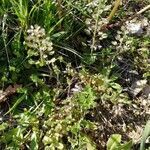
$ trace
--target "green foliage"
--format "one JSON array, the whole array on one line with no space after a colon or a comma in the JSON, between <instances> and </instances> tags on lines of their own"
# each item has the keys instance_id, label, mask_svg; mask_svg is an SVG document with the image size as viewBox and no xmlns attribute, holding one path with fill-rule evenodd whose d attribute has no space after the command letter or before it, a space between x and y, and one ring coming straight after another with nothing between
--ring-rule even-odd
<instances>
[{"instance_id":1,"label":"green foliage","mask_svg":"<svg viewBox=\"0 0 150 150\"><path fill-rule=\"evenodd\" d=\"M114 103L129 103L127 96L124 94L122 94L122 87L117 83L114 82L117 80L117 77L113 76L110 76L110 72L109 67L106 71L106 69L104 69L102 74L95 74L91 75L86 72L88 71L82 71L80 75L81 80L86 86L86 84L90 84L90 85L94 90L98 92L99 93L97 93L100 98L105 101L108 100Z\"/></svg>"},{"instance_id":2,"label":"green foliage","mask_svg":"<svg viewBox=\"0 0 150 150\"><path fill-rule=\"evenodd\" d=\"M146 140L150 135L150 121L148 121L145 126L142 136L141 144L140 145L140 150L144 150L145 148L145 144Z\"/></svg>"},{"instance_id":3,"label":"green foliage","mask_svg":"<svg viewBox=\"0 0 150 150\"><path fill-rule=\"evenodd\" d=\"M22 28L26 28L28 25L28 18L29 20L28 15L28 9L29 5L28 0L23 0L17 1L18 0L13 0L9 2L12 4L12 8L15 14L18 18L18 19L20 22L20 24Z\"/></svg>"},{"instance_id":4,"label":"green foliage","mask_svg":"<svg viewBox=\"0 0 150 150\"><path fill-rule=\"evenodd\" d=\"M107 150L131 150L132 145L132 141L126 142L128 143L121 144L121 135L119 134L115 134L111 135L111 136L108 141L107 144Z\"/></svg>"},{"instance_id":5,"label":"green foliage","mask_svg":"<svg viewBox=\"0 0 150 150\"><path fill-rule=\"evenodd\" d=\"M140 0L136 1L122 2L109 25L106 18L109 16L112 6L113 0L100 0L102 1L82 0L76 1L70 0L1 0L0 3L0 149L30 149L36 150L40 149L51 150L55 149L84 150L95 150L99 148L97 136L101 138L101 132L108 134L105 128L100 129L99 127L103 122L108 123L105 116L101 116L102 112L96 112L97 108L101 103L105 103L105 108L112 109L114 105L121 104L126 107L130 107L135 100L128 96L129 91L123 92L127 84L121 81L127 80L122 74L128 73L134 71L138 72L138 78L149 79L149 33L147 21L147 13L140 18L135 18L135 22L142 22L142 30L143 34L139 35L129 33L124 20L129 17L124 11L131 11L131 15L138 11L137 9L149 4L148 1L143 2ZM115 134L110 137L106 145L105 137L103 140L108 150L130 150L133 144L131 141L121 143L121 134ZM149 134L149 121L145 128L142 139L140 150L144 150L144 144ZM130 66L130 68L122 66L122 62ZM127 58L132 60L128 63L123 61ZM111 126L108 131L117 127ZM134 8L131 3L136 3ZM128 86L133 83L129 78L130 82ZM125 116L120 116L122 121ZM19 89L13 85L19 85ZM146 120L146 115L142 117ZM123 73L117 70L123 70Z\"/></svg>"},{"instance_id":6,"label":"green foliage","mask_svg":"<svg viewBox=\"0 0 150 150\"><path fill-rule=\"evenodd\" d=\"M40 93L40 91L35 93L34 98L41 102L39 103L35 102L37 106L32 108L28 112L26 109L21 113L17 112L17 114L12 118L16 120L17 127L11 126L7 123L1 124L1 133L3 133L0 139L0 143L5 143L7 146L4 148L11 148L13 147L18 149L25 145L30 148L38 149L41 136L43 137L42 141L46 148L56 149L54 148L62 149L70 145L73 149L85 147L91 147L95 148L91 145L91 141L86 134L81 132L83 128L84 129L90 129L95 130L93 129L97 127L92 122L84 120L84 117L88 111L90 109L94 107L95 96L90 86L87 86L81 93L77 94L73 97L65 100L62 107L58 107L51 103L50 99L50 93L43 89ZM6 113L8 113L14 109L20 102L19 98L11 109ZM66 145L62 139L66 137L69 143ZM46 119L42 121L40 117L44 115ZM42 125L42 128L38 127Z\"/></svg>"},{"instance_id":7,"label":"green foliage","mask_svg":"<svg viewBox=\"0 0 150 150\"><path fill-rule=\"evenodd\" d=\"M80 149L87 146L86 144L87 140L90 142L87 137L87 136L82 133L82 129L91 128L91 129L95 126L91 122L84 120L84 117L87 112L90 108L94 107L94 103L95 97L93 92L91 89L91 87L87 86L82 92L76 95L70 99L66 99L63 103L63 106L60 108L56 108L45 122L44 125L47 129L46 135L44 136L43 141L44 145L48 147L49 149L53 149L57 148L60 149L64 149L68 146L64 144L63 139L63 138L67 138L68 143L71 147L69 148L76 149Z\"/></svg>"}]
</instances>

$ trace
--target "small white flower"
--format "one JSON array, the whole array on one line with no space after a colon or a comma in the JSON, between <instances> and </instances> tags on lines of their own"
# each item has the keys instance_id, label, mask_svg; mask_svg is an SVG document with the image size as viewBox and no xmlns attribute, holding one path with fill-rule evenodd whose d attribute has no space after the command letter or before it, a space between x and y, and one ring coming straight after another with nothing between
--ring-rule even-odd
<instances>
[{"instance_id":1,"label":"small white flower","mask_svg":"<svg viewBox=\"0 0 150 150\"><path fill-rule=\"evenodd\" d=\"M40 52L41 51L45 51L46 47L39 47Z\"/></svg>"},{"instance_id":2,"label":"small white flower","mask_svg":"<svg viewBox=\"0 0 150 150\"><path fill-rule=\"evenodd\" d=\"M31 28L27 30L27 34L28 34L26 38L25 43L28 47L29 48L28 53L30 57L35 56L40 56L39 58L41 59L42 56L42 59L46 59L47 63L51 63L51 59L50 61L48 60L47 59L49 55L53 55L54 53L52 43L50 40L50 37L46 37L45 29L44 29L37 25L33 26L31 26ZM40 60L34 60L30 59L29 62L31 64L36 64L36 65L40 64Z\"/></svg>"},{"instance_id":3,"label":"small white flower","mask_svg":"<svg viewBox=\"0 0 150 150\"><path fill-rule=\"evenodd\" d=\"M74 93L79 92L82 90L82 87L76 84L74 88L73 88L70 90Z\"/></svg>"}]
</instances>

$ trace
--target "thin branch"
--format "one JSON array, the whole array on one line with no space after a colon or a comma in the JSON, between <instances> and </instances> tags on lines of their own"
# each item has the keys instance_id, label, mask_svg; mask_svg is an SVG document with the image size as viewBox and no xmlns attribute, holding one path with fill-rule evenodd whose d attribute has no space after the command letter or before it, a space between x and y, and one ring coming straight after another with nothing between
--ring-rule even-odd
<instances>
[{"instance_id":1,"label":"thin branch","mask_svg":"<svg viewBox=\"0 0 150 150\"><path fill-rule=\"evenodd\" d=\"M112 28L116 26L116 27L119 26L123 25L126 21L129 21L135 18L136 17L137 17L141 14L150 9L150 5L149 5L145 7L132 16L127 19L123 19L122 21L119 21L113 24L104 24L101 28L102 31L104 31L108 29L108 28Z\"/></svg>"},{"instance_id":2,"label":"thin branch","mask_svg":"<svg viewBox=\"0 0 150 150\"><path fill-rule=\"evenodd\" d=\"M149 5L145 7L139 11L134 15L129 18L129 20L130 20L138 16L149 9L150 9L150 5Z\"/></svg>"}]
</instances>

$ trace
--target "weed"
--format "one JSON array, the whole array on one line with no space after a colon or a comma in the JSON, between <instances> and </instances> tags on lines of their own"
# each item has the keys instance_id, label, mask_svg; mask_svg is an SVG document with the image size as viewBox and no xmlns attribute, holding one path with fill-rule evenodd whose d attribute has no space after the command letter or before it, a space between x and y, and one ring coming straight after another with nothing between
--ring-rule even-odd
<instances>
[{"instance_id":1,"label":"weed","mask_svg":"<svg viewBox=\"0 0 150 150\"><path fill-rule=\"evenodd\" d=\"M128 0L130 1L110 0L80 0L76 1L72 0L14 0L10 1L6 0L1 0L0 3L0 149L31 149L36 150L40 149L51 150L55 149L74 150L84 149L91 150L101 149L116 150L129 150L137 146L140 141L141 136L140 132L148 119L149 109L149 27L149 4L148 0L142 1ZM147 123L141 143L141 150L143 150L145 141L147 138L148 125ZM140 81L144 81L144 87L141 86ZM135 91L136 95L131 91ZM139 87L134 86L135 84Z\"/></svg>"}]
</instances>

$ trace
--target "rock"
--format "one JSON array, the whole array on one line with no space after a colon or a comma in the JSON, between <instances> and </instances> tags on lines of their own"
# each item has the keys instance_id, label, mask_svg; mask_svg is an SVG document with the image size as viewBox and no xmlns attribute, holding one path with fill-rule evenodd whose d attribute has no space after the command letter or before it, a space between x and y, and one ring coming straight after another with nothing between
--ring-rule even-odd
<instances>
[{"instance_id":1,"label":"rock","mask_svg":"<svg viewBox=\"0 0 150 150\"><path fill-rule=\"evenodd\" d=\"M147 85L143 88L142 93L142 95L148 99L149 101L150 99L150 86L148 85Z\"/></svg>"},{"instance_id":2,"label":"rock","mask_svg":"<svg viewBox=\"0 0 150 150\"><path fill-rule=\"evenodd\" d=\"M129 34L133 34L140 35L143 33L142 24L140 23L126 23L126 27L129 33Z\"/></svg>"},{"instance_id":3,"label":"rock","mask_svg":"<svg viewBox=\"0 0 150 150\"><path fill-rule=\"evenodd\" d=\"M139 80L135 82L134 82L130 88L129 89L130 94L131 93L133 97L135 97L145 88L147 84L147 80Z\"/></svg>"}]
</instances>

